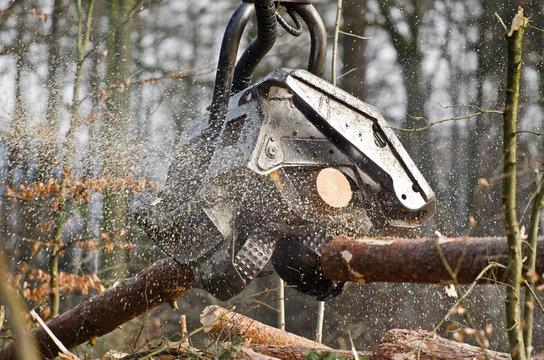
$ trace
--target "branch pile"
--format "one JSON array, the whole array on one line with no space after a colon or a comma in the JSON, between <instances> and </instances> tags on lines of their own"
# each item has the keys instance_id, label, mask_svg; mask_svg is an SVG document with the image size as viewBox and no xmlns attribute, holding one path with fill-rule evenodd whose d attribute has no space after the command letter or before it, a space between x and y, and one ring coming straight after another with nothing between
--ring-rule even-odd
<instances>
[{"instance_id":1,"label":"branch pile","mask_svg":"<svg viewBox=\"0 0 544 360\"><path fill-rule=\"evenodd\" d=\"M201 315L201 322L204 330L217 345L219 349L230 349L233 353L244 352L249 346L255 357L246 357L250 359L261 359L260 355L265 355L274 359L293 360L306 359L309 353L314 352L318 354L334 354L346 358L354 358L354 354L350 351L333 349L322 344L277 328L267 325L245 316L218 306L208 306ZM233 346L233 341L236 337L244 339L244 344ZM359 353L360 357L368 353Z\"/></svg>"},{"instance_id":2,"label":"branch pile","mask_svg":"<svg viewBox=\"0 0 544 360\"><path fill-rule=\"evenodd\" d=\"M186 358L182 355L209 358L258 360L305 360L309 358L327 358L351 359L355 358L354 351L333 349L324 345L285 331L264 324L245 316L218 306L208 306L201 315L201 321L204 331L208 333L213 342L212 346L206 351L199 351L195 349L186 352L170 351L173 349L165 349L161 352L153 352L157 356L163 356L169 354L177 353L177 359ZM510 359L508 354L492 351L446 339L432 333L422 330L391 329L383 338L380 344L372 351L356 351L358 359L379 360L413 359L428 360L468 360L476 359L505 360ZM139 358L141 355L121 358L127 360L134 358Z\"/></svg>"}]
</instances>

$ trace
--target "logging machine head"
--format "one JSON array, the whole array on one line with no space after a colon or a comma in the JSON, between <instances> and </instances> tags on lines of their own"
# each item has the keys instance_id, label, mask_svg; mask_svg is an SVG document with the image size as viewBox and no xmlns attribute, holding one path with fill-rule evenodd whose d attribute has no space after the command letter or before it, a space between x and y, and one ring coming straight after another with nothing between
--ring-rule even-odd
<instances>
[{"instance_id":1,"label":"logging machine head","mask_svg":"<svg viewBox=\"0 0 544 360\"><path fill-rule=\"evenodd\" d=\"M363 236L373 232L398 232L416 228L435 213L435 198L433 192L381 115L376 109L320 78L325 63L326 39L323 23L310 3L282 2L296 25L290 28L278 15L274 1L255 0L253 4L242 2L230 20L222 45L212 103L208 111L186 125L178 145L176 157L169 170L166 185L154 202L135 211L135 220L165 252L180 263L194 266L195 283L223 301L235 296L271 262L278 274L290 285L321 300L329 299L342 291L343 283L334 282L322 273L319 260L322 247L336 235ZM275 42L276 18L289 31L300 30L299 16L310 30L311 47L308 71L280 68L250 87L252 70ZM236 55L241 34L249 19L257 11L258 35L236 64Z\"/></svg>"}]
</instances>

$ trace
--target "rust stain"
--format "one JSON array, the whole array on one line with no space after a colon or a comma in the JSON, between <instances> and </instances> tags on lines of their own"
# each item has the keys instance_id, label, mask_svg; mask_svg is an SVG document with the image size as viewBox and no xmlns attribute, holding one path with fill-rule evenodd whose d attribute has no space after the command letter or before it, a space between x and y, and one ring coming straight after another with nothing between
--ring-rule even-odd
<instances>
[{"instance_id":1,"label":"rust stain","mask_svg":"<svg viewBox=\"0 0 544 360\"><path fill-rule=\"evenodd\" d=\"M282 191L284 187L284 186L281 181L280 174L279 170L274 170L276 171L272 171L269 175L276 184Z\"/></svg>"}]
</instances>

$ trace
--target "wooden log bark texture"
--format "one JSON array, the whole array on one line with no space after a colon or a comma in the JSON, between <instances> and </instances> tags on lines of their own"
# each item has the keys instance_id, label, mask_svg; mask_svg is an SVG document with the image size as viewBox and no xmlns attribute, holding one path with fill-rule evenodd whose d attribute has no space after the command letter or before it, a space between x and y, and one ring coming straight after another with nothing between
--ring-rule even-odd
<instances>
[{"instance_id":1,"label":"wooden log bark texture","mask_svg":"<svg viewBox=\"0 0 544 360\"><path fill-rule=\"evenodd\" d=\"M47 325L65 346L69 348L76 346L96 336L101 336L110 332L127 321L164 303L172 303L180 296L189 290L193 281L192 269L181 265L169 257L158 261L151 266L124 282L102 293L87 299L69 311L50 320ZM59 350L43 328L37 328L32 333L38 345L39 350L44 358L52 358L56 356ZM0 360L17 359L16 349L13 343L0 350Z\"/></svg>"},{"instance_id":2,"label":"wooden log bark texture","mask_svg":"<svg viewBox=\"0 0 544 360\"><path fill-rule=\"evenodd\" d=\"M275 357L284 360L305 360L310 352L314 351L321 357L326 357L330 354L338 355L343 358L350 359L354 358L353 352L350 350L342 350L336 349L330 350L314 349L306 347L290 345L279 345L257 344L251 345L252 349L259 353ZM359 358L371 356L371 352L365 352L357 351Z\"/></svg>"},{"instance_id":3,"label":"wooden log bark texture","mask_svg":"<svg viewBox=\"0 0 544 360\"><path fill-rule=\"evenodd\" d=\"M321 349L330 350L332 349L324 345L294 334L266 325L248 317L234 312L218 306L213 305L205 308L201 315L201 323L208 334L212 339L222 341L227 341L234 335L242 337L253 344L284 345L289 345L300 346L312 349Z\"/></svg>"},{"instance_id":4,"label":"wooden log bark texture","mask_svg":"<svg viewBox=\"0 0 544 360\"><path fill-rule=\"evenodd\" d=\"M507 265L507 243L505 237L444 237L440 236L435 238L404 239L368 238L349 239L338 238L328 243L322 250L321 264L324 272L329 278L339 281L350 281L362 283L381 282L438 283L451 283L452 279L440 257L434 241L439 245L441 250L451 269L457 270L457 283L471 283L490 262L496 262L503 265ZM540 274L544 273L544 238L538 238L536 273ZM485 277L504 280L506 271L502 268L496 267Z\"/></svg>"},{"instance_id":5,"label":"wooden log bark texture","mask_svg":"<svg viewBox=\"0 0 544 360\"><path fill-rule=\"evenodd\" d=\"M445 339L437 335L432 335L428 332L423 330L392 329L383 338L381 344L376 348L368 358L372 360L395 360L399 359L414 360L472 360L476 359L501 360L506 360L511 358L508 354L488 350L484 350L478 347Z\"/></svg>"},{"instance_id":6,"label":"wooden log bark texture","mask_svg":"<svg viewBox=\"0 0 544 360\"><path fill-rule=\"evenodd\" d=\"M250 346L256 357L264 355L269 356L275 359L286 360L306 360L309 354L314 353L321 358L331 358L335 356L347 359L353 359L354 357L352 350L329 349L331 350L310 348L302 346L290 345L280 345L258 344L240 345L233 348L231 342L224 342L219 344L222 351L229 349L237 350L241 348ZM371 356L372 353L368 351L367 352L357 351L359 358L367 357ZM213 354L217 356L217 351Z\"/></svg>"}]
</instances>

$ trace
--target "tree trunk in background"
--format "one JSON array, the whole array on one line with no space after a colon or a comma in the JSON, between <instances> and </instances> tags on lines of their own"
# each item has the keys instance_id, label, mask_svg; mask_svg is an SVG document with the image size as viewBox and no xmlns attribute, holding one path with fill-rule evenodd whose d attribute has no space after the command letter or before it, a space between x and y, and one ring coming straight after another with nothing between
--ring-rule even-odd
<instances>
[{"instance_id":1,"label":"tree trunk in background","mask_svg":"<svg viewBox=\"0 0 544 360\"><path fill-rule=\"evenodd\" d=\"M534 59L534 67L538 76L540 76L539 87L540 91L539 92L540 96L538 102L543 112L544 110L544 58L543 54L544 44L544 32L528 27L526 35L526 52L528 53L529 57ZM533 24L538 24L541 28L544 24L544 5L539 2L523 4L524 9ZM539 139L539 145L538 150L540 154L544 154L544 139ZM537 126L539 125L535 124L533 125Z\"/></svg>"},{"instance_id":2,"label":"tree trunk in background","mask_svg":"<svg viewBox=\"0 0 544 360\"><path fill-rule=\"evenodd\" d=\"M129 103L130 99L130 89L129 85L132 61L131 54L131 36L133 20L127 16L133 5L134 0L112 0L110 6L110 20L108 44L106 84L108 90L107 107L103 127L103 136L104 176L118 177L126 175L126 169L128 141L128 125L130 113ZM125 226L128 205L127 201L128 197L127 189L103 191L103 233L108 237L107 241L112 241L117 244L125 238L120 232ZM106 271L101 275L105 279L116 279L124 276L126 267L125 260L125 252L116 245L112 251L108 253L103 246L102 257L102 267Z\"/></svg>"},{"instance_id":3,"label":"tree trunk in background","mask_svg":"<svg viewBox=\"0 0 544 360\"><path fill-rule=\"evenodd\" d=\"M489 179L500 164L501 151L497 137L501 135L498 130L496 134L492 134L492 128L498 129L490 115L483 115L467 123L467 138L468 158L472 160L466 163L468 176L468 187L465 193L467 206L470 214L476 221L476 227L468 230L474 235L497 235L503 233L502 223L496 220L494 225L488 221L500 206L498 202L500 196L497 192L500 186L488 187L478 186L478 180L483 177ZM482 11L479 17L473 19L474 25L478 30L478 38L472 45L473 49L476 54L478 64L475 74L476 98L473 104L488 109L500 109L502 105L499 101L498 91L501 81L499 77L502 71L502 63L495 60L501 58L504 46L501 39L502 29L494 13L502 14L507 6L496 0L481 0Z\"/></svg>"},{"instance_id":4,"label":"tree trunk in background","mask_svg":"<svg viewBox=\"0 0 544 360\"><path fill-rule=\"evenodd\" d=\"M23 70L25 63L26 48L23 42L24 30L24 18L21 14L16 27L16 34L15 45L16 49L15 58L15 77L14 100L15 104L14 111L11 123L10 137L7 141L7 172L6 177L2 181L7 187L14 187L18 176L23 177L25 165L25 151L26 145L23 132L27 121L24 107L23 94ZM2 222L2 242L5 242L5 249L11 249L14 260L21 245L17 235L22 228L17 228L16 224L19 220L22 212L20 204L16 201L3 197ZM21 226L26 226L24 222Z\"/></svg>"},{"instance_id":5,"label":"tree trunk in background","mask_svg":"<svg viewBox=\"0 0 544 360\"><path fill-rule=\"evenodd\" d=\"M48 66L48 76L46 86L48 94L47 105L44 128L43 140L38 156L38 167L36 176L36 180L42 182L46 182L53 177L53 173L58 163L54 161L56 154L56 140L59 123L59 111L62 105L59 92L59 69L63 62L60 56L60 45L59 40L61 36L61 31L59 22L63 15L63 0L55 0L53 7L51 31L47 38L47 44L49 49Z\"/></svg>"},{"instance_id":6,"label":"tree trunk in background","mask_svg":"<svg viewBox=\"0 0 544 360\"><path fill-rule=\"evenodd\" d=\"M423 1L419 0L412 0L397 8L405 15L405 20L410 34L406 35L398 29L398 21L391 16L391 9L395 6L388 2L381 1L377 2L384 17L383 27L391 38L391 42L397 53L397 60L400 66L404 79L404 86L406 94L406 115L404 127L408 128L421 127L423 122L412 117L425 117L425 111L424 107L427 96L424 90L425 81L422 75L422 65L423 53L419 47L420 41L419 27L422 23L425 10L433 7L434 0ZM428 130L419 132L405 133L399 133L400 139L408 152L432 187L436 188L436 179L434 175L433 150L431 135ZM436 218L441 215L437 213Z\"/></svg>"},{"instance_id":7,"label":"tree trunk in background","mask_svg":"<svg viewBox=\"0 0 544 360\"><path fill-rule=\"evenodd\" d=\"M365 98L367 89L364 82L366 66L365 50L368 41L344 34L340 34L340 39L342 50L342 67L340 73L336 76L341 76L340 83L342 88L349 93L361 99ZM345 0L343 4L343 24L342 31L360 36L364 36L366 27L366 21L365 17L366 9L366 3L354 0Z\"/></svg>"}]
</instances>

